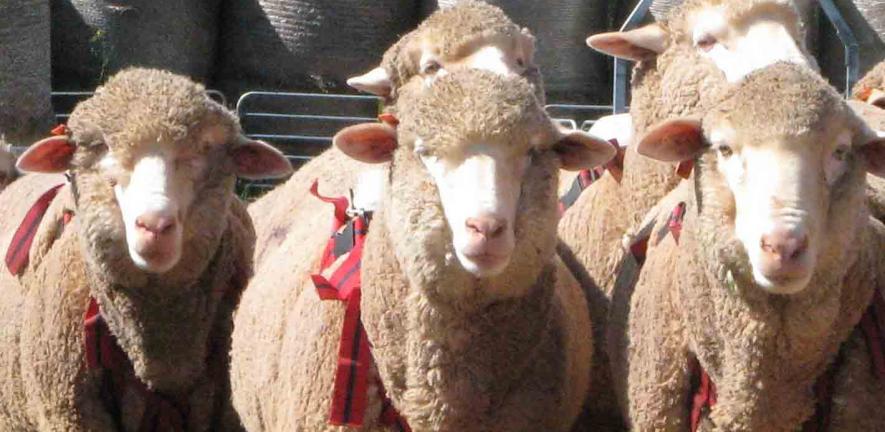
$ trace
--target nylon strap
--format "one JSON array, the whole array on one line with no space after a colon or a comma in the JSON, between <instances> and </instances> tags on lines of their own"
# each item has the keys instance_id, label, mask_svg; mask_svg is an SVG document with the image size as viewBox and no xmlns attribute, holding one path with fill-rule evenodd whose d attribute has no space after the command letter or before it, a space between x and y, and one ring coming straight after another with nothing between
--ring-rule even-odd
<instances>
[{"instance_id":1,"label":"nylon strap","mask_svg":"<svg viewBox=\"0 0 885 432\"><path fill-rule=\"evenodd\" d=\"M349 201L345 197L332 198L321 196L318 192L318 184L316 180L309 191L321 201L333 204L335 208L332 226L332 235L323 252L321 260L320 272L327 270L342 256L347 255L341 263L328 278L320 274L311 275L319 297L323 300L341 301L346 303L344 321L342 326L329 420L330 424L339 426L362 427L365 423L365 416L369 380L374 378L378 384L379 397L382 401L382 411L378 423L405 432L410 431L408 424L392 405L377 376L373 374L374 361L367 335L361 320L360 302L361 294L361 264L363 249L370 221L370 214L361 214L352 218L347 215Z\"/></svg>"}]
</instances>

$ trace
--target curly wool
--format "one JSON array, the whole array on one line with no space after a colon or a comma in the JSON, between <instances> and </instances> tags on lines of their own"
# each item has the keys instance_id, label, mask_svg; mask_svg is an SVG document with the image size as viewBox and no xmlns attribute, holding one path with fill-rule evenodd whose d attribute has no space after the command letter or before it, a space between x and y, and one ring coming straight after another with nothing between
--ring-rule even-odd
<instances>
[{"instance_id":1,"label":"curly wool","mask_svg":"<svg viewBox=\"0 0 885 432\"><path fill-rule=\"evenodd\" d=\"M864 172L854 161L830 198L817 266L806 290L788 297L769 294L754 284L744 248L734 237L734 201L725 181L716 169L717 157L709 152L698 160L694 182L685 182L651 211L659 216L653 232L666 232L670 211L680 201L688 205L678 245L669 234L661 243L652 244L634 292L626 285L619 285L609 330L610 351L616 383L628 408L633 428L677 430L687 428L687 395L692 389L691 358L697 358L716 384L718 400L707 421L724 430L796 430L815 412L813 385L835 358L840 346L849 338L883 276L881 249L885 227L868 217L863 195ZM835 129L832 122L847 123L849 128L864 128L825 80L798 65L779 64L749 76L704 117L704 122L727 120L750 143L785 134L796 136L823 135L813 143L826 142ZM850 366L837 374L835 401L853 400L865 406L885 401L882 383L871 385L876 389L860 394L850 382L876 381L870 370ZM878 412L855 413L841 409L839 416L832 418L828 430L856 430ZM843 351L849 363L868 363L868 353L855 345Z\"/></svg>"},{"instance_id":2,"label":"curly wool","mask_svg":"<svg viewBox=\"0 0 885 432\"><path fill-rule=\"evenodd\" d=\"M566 213L560 223L559 233L561 237L560 255L590 295L592 315L607 316L625 236L630 237L650 208L681 182L675 164L656 161L636 153L634 144L626 149L623 176L619 184L610 174L604 175L586 190ZM653 126L667 119L701 115L714 103L728 84L724 75L710 60L699 55L684 30L688 14L701 7L723 5L733 15L743 15L755 7L769 5L777 10L794 35L801 34L795 9L783 0L690 0L671 12L670 19L662 24L670 38L667 50L652 59L639 61L634 68L631 83L632 98L630 108L636 142ZM592 417L603 423L619 422L612 415L618 411L610 389L605 353L597 351L599 369L594 372L593 380L600 391ZM595 339L603 342L606 324L597 320ZM561 182L570 182L574 176L566 174Z\"/></svg>"},{"instance_id":3,"label":"curly wool","mask_svg":"<svg viewBox=\"0 0 885 432\"><path fill-rule=\"evenodd\" d=\"M237 118L206 96L202 86L170 73L144 69L130 69L117 74L91 98L77 106L68 122L72 140L78 145L71 165L79 195L75 204L70 186L63 187L38 229L31 252L31 262L21 281L0 279L4 292L15 293L0 300L16 340L6 340L1 362L20 369L21 377L14 376L0 386L9 386L18 397L1 398L7 403L0 412L16 412L27 406L28 416L0 416L1 429L36 429L109 430L115 428L98 392L101 374L82 368L84 355L83 318L89 297L97 298L112 334L133 364L135 376L153 390L192 404L188 422L199 428L237 429L240 425L228 403L227 356L233 308L250 273L254 231L244 208L232 192L235 179L232 162L223 159L226 149L210 149L196 138L208 127L226 132L226 141L214 146L232 146L240 136ZM138 153L140 145L159 139L207 153L208 163L214 167L196 186L198 193L183 220L182 257L175 267L163 275L148 274L135 267L128 255L123 224L112 186L94 166L107 145L125 166ZM29 175L15 182L8 198L27 208L37 199L26 185L43 184L57 176ZM145 408L141 397L125 398L121 407L126 421L137 421ZM73 223L61 233L59 221L64 210L75 213Z\"/></svg>"},{"instance_id":4,"label":"curly wool","mask_svg":"<svg viewBox=\"0 0 885 432\"><path fill-rule=\"evenodd\" d=\"M440 78L430 88L404 89L400 104L415 103L416 109L403 110L398 129L400 144L390 165L383 206L374 216L362 259L362 317L385 390L414 430L566 430L578 414L587 391L591 346L590 324L584 299L574 280L554 258L556 213L555 174L559 166L551 152L541 152L527 170L515 228L517 243L511 263L502 275L480 280L463 270L452 254L452 240L435 185L413 150L416 139L438 134L437 149L456 151L457 144L486 137L492 145L523 141L551 124L533 95L533 88L520 78L504 78L487 72L459 71ZM234 401L248 429L337 430L327 424L344 305L319 299L309 279L329 234L325 231L317 238L307 229L289 232L286 242L314 252L303 260L276 254L261 267L245 293L235 321L232 376ZM367 422L374 426L381 404L373 385L368 394ZM483 130L480 120L463 124L471 115L489 121L489 131ZM327 225L332 209L326 204L320 219ZM462 109L501 111L501 116ZM490 137L492 130L507 131L504 136ZM470 92L480 86L490 91ZM304 369L318 371L305 377ZM365 426L369 430L386 430L380 427Z\"/></svg>"},{"instance_id":5,"label":"curly wool","mask_svg":"<svg viewBox=\"0 0 885 432\"><path fill-rule=\"evenodd\" d=\"M438 55L445 57L456 57L463 47L476 40L490 36L513 37L523 32L500 8L481 1L461 1L452 7L440 9L432 14L414 30L404 36L386 51L382 59L381 65L390 75L394 89L398 89L420 72L418 60L411 51L418 48L412 44L429 43L440 51Z\"/></svg>"}]
</instances>

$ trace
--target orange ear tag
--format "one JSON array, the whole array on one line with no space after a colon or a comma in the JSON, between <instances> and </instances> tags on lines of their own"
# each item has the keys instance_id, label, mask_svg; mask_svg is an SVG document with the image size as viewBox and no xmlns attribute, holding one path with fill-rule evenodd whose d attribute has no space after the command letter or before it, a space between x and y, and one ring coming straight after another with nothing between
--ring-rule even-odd
<instances>
[{"instance_id":1,"label":"orange ear tag","mask_svg":"<svg viewBox=\"0 0 885 432\"><path fill-rule=\"evenodd\" d=\"M68 135L69 135L70 131L68 127L64 124L60 124L51 130L51 135L55 136Z\"/></svg>"},{"instance_id":2,"label":"orange ear tag","mask_svg":"<svg viewBox=\"0 0 885 432\"><path fill-rule=\"evenodd\" d=\"M390 113L383 113L378 116L378 120L392 127L396 127L399 123L399 121L395 115Z\"/></svg>"}]
</instances>

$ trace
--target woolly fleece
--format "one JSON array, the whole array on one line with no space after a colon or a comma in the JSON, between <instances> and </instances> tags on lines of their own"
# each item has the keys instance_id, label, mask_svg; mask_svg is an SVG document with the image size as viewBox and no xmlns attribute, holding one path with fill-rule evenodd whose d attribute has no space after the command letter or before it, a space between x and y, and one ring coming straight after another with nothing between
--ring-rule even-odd
<instances>
[{"instance_id":1,"label":"woolly fleece","mask_svg":"<svg viewBox=\"0 0 885 432\"><path fill-rule=\"evenodd\" d=\"M667 22L660 23L671 37L668 49L654 58L638 62L633 70L631 112L635 140L626 150L622 180L619 184L608 172L587 189L564 215L559 227L561 242L559 249L560 256L581 284L590 300L591 315L599 318L594 321L596 346L593 379L596 396L587 421L596 427L621 429L621 420L617 418L617 404L613 396L605 353L605 323L619 262L623 254L623 244L648 211L682 180L676 173L676 165L653 160L636 153L635 146L650 127L668 118L701 115L718 96L727 84L724 74L709 60L700 56L689 39L677 28L685 20L684 16L709 5L724 5L735 14L743 14L752 6L771 4L781 9L790 29L798 22L795 10L783 1L761 0L750 2L743 0L690 0L673 10ZM563 172L560 182L570 185L575 175Z\"/></svg>"},{"instance_id":2,"label":"woolly fleece","mask_svg":"<svg viewBox=\"0 0 885 432\"><path fill-rule=\"evenodd\" d=\"M844 367L837 372L834 413L828 430L876 430L882 426L881 411L873 407L864 412L856 408L881 406L885 399L885 387L872 376L867 350L854 329L870 301L874 288L883 286L882 238L885 228L869 216L864 201L864 174L858 160L851 160L845 175L831 190L817 267L808 288L796 295L782 296L768 294L753 283L745 251L733 234L734 201L723 179L716 171L716 156L709 151L698 159L693 182L685 182L651 211L659 216L653 234L665 230L669 213L678 201L688 205L678 246L670 234L651 247L634 292L627 286L618 285L608 330L610 357L617 385L627 404L633 429L686 431L691 382L690 359L696 357L717 386L718 403L702 424L701 430L766 431L797 431L814 410L813 384L832 362L843 343ZM804 145L813 146L834 138L837 123L859 131L862 123L822 78L800 66L780 64L752 74L704 117L705 124L725 117L750 142L761 142L773 135L799 136Z\"/></svg>"},{"instance_id":3,"label":"woolly fleece","mask_svg":"<svg viewBox=\"0 0 885 432\"><path fill-rule=\"evenodd\" d=\"M414 95L404 88L401 102L410 109L402 113L398 130L400 145L392 160L382 209L375 214L365 248L362 269L362 315L384 387L413 430L568 430L581 408L587 391L591 349L590 321L577 284L554 257L558 163L551 151L540 150L526 174L516 223L517 245L511 262L503 274L480 281L462 269L453 254L451 234L445 220L434 183L412 149L418 135L436 150L457 151L458 144L477 139L496 145L528 146L528 136L552 132L549 120L534 97L532 85L519 78L506 79L490 73L464 70L442 77L431 87L415 86ZM337 430L327 424L343 311L341 302L320 301L307 275L314 273L326 238L311 244L302 241L302 249L315 251L311 261L280 261L260 269L244 295L236 317L233 346L232 377L235 404L249 430ZM374 389L370 386L367 419L373 425L381 407ZM326 205L325 220L331 219L331 206ZM269 274L293 275L278 280Z\"/></svg>"},{"instance_id":4,"label":"woolly fleece","mask_svg":"<svg viewBox=\"0 0 885 432\"><path fill-rule=\"evenodd\" d=\"M254 221L257 235L255 264L257 268L269 260L301 258L314 251L303 251L300 242L305 241L305 235L311 235L320 240L325 234L326 221L326 205L313 198L307 191L315 179L319 179L324 194L344 197L356 183L360 173L373 167L349 158L332 147L301 168L282 186L278 187L249 206L249 212ZM442 50L455 58L470 45L483 38L491 39L510 38L520 33L520 29L497 7L479 1L464 1L454 7L437 10L415 30L405 35L385 53L382 64L391 74L393 90L384 110L395 113L398 102L398 88L419 74L418 59L401 51L417 49L409 44L426 37ZM531 68L527 77L536 87L536 95L543 104L543 88L538 68ZM298 232L290 236L291 231Z\"/></svg>"},{"instance_id":5,"label":"woolly fleece","mask_svg":"<svg viewBox=\"0 0 885 432\"><path fill-rule=\"evenodd\" d=\"M234 115L206 97L203 87L171 73L141 69L122 71L75 109L68 123L77 147L72 167L80 197L75 204L69 185L62 188L39 227L32 247L30 265L19 281L9 276L4 268L0 284L3 337L0 359L4 373L0 388L0 430L116 430L99 394L100 373L86 369L84 361L83 319L90 296L97 298L112 334L132 362L136 376L149 387L175 399L190 401L187 430L240 430L239 422L229 404L228 353L233 310L250 271L254 233L244 207L233 194L234 170L224 147L215 148L209 163L215 168L198 181L196 197L183 221L184 248L180 262L170 271L161 275L141 273L129 259L121 216L110 183L98 173L95 164L108 147L122 161L138 152L140 140L168 140L182 147L204 145L197 140L204 127L220 128L227 132L225 146L232 146L239 137L239 126ZM3 222L3 247L33 201L59 176L29 175L17 181L0 196L4 203L19 203ZM145 406L141 396L130 394L120 402L124 430L135 430ZM75 213L72 223L60 233L60 220L64 209Z\"/></svg>"}]
</instances>

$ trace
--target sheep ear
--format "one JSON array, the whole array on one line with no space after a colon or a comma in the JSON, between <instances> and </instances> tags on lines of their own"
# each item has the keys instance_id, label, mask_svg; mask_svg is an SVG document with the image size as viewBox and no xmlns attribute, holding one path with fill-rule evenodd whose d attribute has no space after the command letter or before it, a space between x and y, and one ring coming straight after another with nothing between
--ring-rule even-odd
<instances>
[{"instance_id":1,"label":"sheep ear","mask_svg":"<svg viewBox=\"0 0 885 432\"><path fill-rule=\"evenodd\" d=\"M337 133L333 139L333 144L350 157L356 160L367 163L383 163L391 160L394 151L398 146L396 129L386 123L366 123L348 127Z\"/></svg>"},{"instance_id":2,"label":"sheep ear","mask_svg":"<svg viewBox=\"0 0 885 432\"><path fill-rule=\"evenodd\" d=\"M558 140L553 146L553 150L560 158L563 170L576 171L593 168L605 164L615 157L617 150L610 142L596 136L579 130L557 128Z\"/></svg>"},{"instance_id":3,"label":"sheep ear","mask_svg":"<svg viewBox=\"0 0 885 432\"><path fill-rule=\"evenodd\" d=\"M69 169L71 161L76 150L76 146L67 135L60 135L46 138L30 146L17 160L16 166L21 172L40 173L61 173Z\"/></svg>"},{"instance_id":4,"label":"sheep ear","mask_svg":"<svg viewBox=\"0 0 885 432\"><path fill-rule=\"evenodd\" d=\"M683 118L664 121L651 128L639 142L636 152L650 158L666 162L679 162L692 160L704 150L705 144L701 122L692 118Z\"/></svg>"},{"instance_id":5,"label":"sheep ear","mask_svg":"<svg viewBox=\"0 0 885 432\"><path fill-rule=\"evenodd\" d=\"M669 40L667 32L658 24L650 24L633 30L622 32L613 32L597 34L589 37L587 41L588 46L598 51L618 58L635 61L645 60L656 56L661 53L667 48Z\"/></svg>"},{"instance_id":6,"label":"sheep ear","mask_svg":"<svg viewBox=\"0 0 885 432\"><path fill-rule=\"evenodd\" d=\"M859 149L866 163L868 173L881 178L885 178L885 132L877 131L876 133L877 137L864 145Z\"/></svg>"},{"instance_id":7,"label":"sheep ear","mask_svg":"<svg viewBox=\"0 0 885 432\"><path fill-rule=\"evenodd\" d=\"M291 164L281 152L266 142L241 137L240 141L231 149L231 154L235 167L237 176L242 178L251 180L271 178L281 178L290 175L293 171Z\"/></svg>"},{"instance_id":8,"label":"sheep ear","mask_svg":"<svg viewBox=\"0 0 885 432\"><path fill-rule=\"evenodd\" d=\"M379 66L365 74L353 77L347 80L347 84L355 89L382 97L386 97L390 95L392 90L392 83L388 71Z\"/></svg>"}]
</instances>

